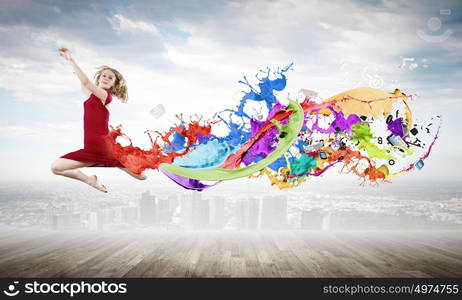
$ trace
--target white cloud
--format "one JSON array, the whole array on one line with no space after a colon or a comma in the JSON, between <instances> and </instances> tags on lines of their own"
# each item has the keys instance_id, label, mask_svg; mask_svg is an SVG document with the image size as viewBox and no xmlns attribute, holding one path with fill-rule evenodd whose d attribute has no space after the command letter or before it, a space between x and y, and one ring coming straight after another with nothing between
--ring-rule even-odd
<instances>
[{"instance_id":1,"label":"white cloud","mask_svg":"<svg viewBox=\"0 0 462 300\"><path fill-rule=\"evenodd\" d=\"M115 14L114 16L108 19L112 26L115 31L122 32L146 32L155 35L159 36L160 34L156 26L150 23L142 21L135 21L128 18L120 14Z\"/></svg>"}]
</instances>

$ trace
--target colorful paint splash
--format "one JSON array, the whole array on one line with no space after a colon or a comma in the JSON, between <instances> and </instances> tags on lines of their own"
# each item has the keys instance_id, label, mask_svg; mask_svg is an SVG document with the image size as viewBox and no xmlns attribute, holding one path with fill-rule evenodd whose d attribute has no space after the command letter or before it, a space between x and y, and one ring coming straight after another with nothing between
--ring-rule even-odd
<instances>
[{"instance_id":1,"label":"colorful paint splash","mask_svg":"<svg viewBox=\"0 0 462 300\"><path fill-rule=\"evenodd\" d=\"M282 189L294 187L312 177L317 177L336 165L340 166L340 173L352 173L362 179L362 183L384 181L416 169L422 169L438 136L442 119L436 115L426 126L415 123L408 103L412 98L397 89L392 93L370 88L359 88L343 92L323 101L316 101L316 92L302 89L302 96L299 100L287 99L287 105L281 104L276 93L285 90L287 78L285 74L291 69L292 64L282 69L260 71L256 76L258 84L253 86L246 77L240 83L250 89L244 93L238 106L216 113L210 121L196 115L187 120L181 115L177 116L179 123L166 132L147 131L152 147L146 151L134 146L129 138L122 133L121 126L112 129L107 138L112 147L114 156L132 172L139 174L146 169L157 169L184 188L200 191L215 185L220 181L246 177L267 176L272 184ZM216 126L226 126L227 134L220 136L213 133ZM115 140L120 136L127 138L131 145L123 146ZM206 184L201 181L215 181L211 184Z\"/></svg>"}]
</instances>

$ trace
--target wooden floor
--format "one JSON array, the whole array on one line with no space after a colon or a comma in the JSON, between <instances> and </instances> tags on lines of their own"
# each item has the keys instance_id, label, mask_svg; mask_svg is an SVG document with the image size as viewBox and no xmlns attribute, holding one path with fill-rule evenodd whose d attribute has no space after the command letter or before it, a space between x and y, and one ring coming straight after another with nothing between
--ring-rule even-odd
<instances>
[{"instance_id":1,"label":"wooden floor","mask_svg":"<svg viewBox=\"0 0 462 300\"><path fill-rule=\"evenodd\" d=\"M407 232L338 232L284 231L275 232L241 231L189 232L99 233L4 231L0 234L0 277L462 277L462 232Z\"/></svg>"}]
</instances>

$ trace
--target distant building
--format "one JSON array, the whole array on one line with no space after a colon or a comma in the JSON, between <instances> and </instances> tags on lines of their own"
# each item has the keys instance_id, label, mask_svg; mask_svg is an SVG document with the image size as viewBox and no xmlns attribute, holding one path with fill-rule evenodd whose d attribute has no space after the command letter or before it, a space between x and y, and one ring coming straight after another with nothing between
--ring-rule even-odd
<instances>
[{"instance_id":1,"label":"distant building","mask_svg":"<svg viewBox=\"0 0 462 300\"><path fill-rule=\"evenodd\" d=\"M141 198L139 202L139 209L140 223L144 225L151 225L156 223L156 216L157 212L156 207L156 198L153 194L152 196L149 191L147 191L142 193Z\"/></svg>"},{"instance_id":2,"label":"distant building","mask_svg":"<svg viewBox=\"0 0 462 300\"><path fill-rule=\"evenodd\" d=\"M249 229L257 229L259 222L259 199L252 197L247 198L241 198L236 201L235 212L235 227L240 230L244 229L248 230Z\"/></svg>"},{"instance_id":3,"label":"distant building","mask_svg":"<svg viewBox=\"0 0 462 300\"><path fill-rule=\"evenodd\" d=\"M165 198L159 198L157 199L156 210L156 224L161 225L166 225L171 223L174 210L174 200L173 200L169 197Z\"/></svg>"},{"instance_id":4,"label":"distant building","mask_svg":"<svg viewBox=\"0 0 462 300\"><path fill-rule=\"evenodd\" d=\"M202 200L201 193L194 191L185 191L181 198L180 221L181 227L185 229L203 229L209 226L209 200Z\"/></svg>"},{"instance_id":5,"label":"distant building","mask_svg":"<svg viewBox=\"0 0 462 300\"><path fill-rule=\"evenodd\" d=\"M46 226L51 229L58 230L62 230L79 229L82 227L80 213L66 212L58 212L58 209L49 201L46 208Z\"/></svg>"},{"instance_id":6,"label":"distant building","mask_svg":"<svg viewBox=\"0 0 462 300\"><path fill-rule=\"evenodd\" d=\"M210 221L210 215L209 200L207 199L194 199L193 202L193 222L192 224L194 229L205 229L209 227Z\"/></svg>"},{"instance_id":7,"label":"distant building","mask_svg":"<svg viewBox=\"0 0 462 300\"><path fill-rule=\"evenodd\" d=\"M101 222L104 224L109 224L114 222L115 220L115 210L111 208L107 208L99 211L99 213L101 217Z\"/></svg>"},{"instance_id":8,"label":"distant building","mask_svg":"<svg viewBox=\"0 0 462 300\"><path fill-rule=\"evenodd\" d=\"M288 195L277 195L275 196L264 196L261 201L260 227L262 229L287 229L288 226L287 221L287 205Z\"/></svg>"},{"instance_id":9,"label":"distant building","mask_svg":"<svg viewBox=\"0 0 462 300\"><path fill-rule=\"evenodd\" d=\"M180 205L179 196L176 194L169 194L167 198L169 199L172 210L174 210Z\"/></svg>"},{"instance_id":10,"label":"distant building","mask_svg":"<svg viewBox=\"0 0 462 300\"><path fill-rule=\"evenodd\" d=\"M210 228L215 229L223 229L223 228L225 224L225 199L222 197L215 197L211 199L210 199L209 203L210 207L209 206L210 214Z\"/></svg>"},{"instance_id":11,"label":"distant building","mask_svg":"<svg viewBox=\"0 0 462 300\"><path fill-rule=\"evenodd\" d=\"M132 206L117 206L119 207L114 207L115 214L114 219L115 223L127 223L131 224L136 223L139 221L139 211L138 207Z\"/></svg>"},{"instance_id":12,"label":"distant building","mask_svg":"<svg viewBox=\"0 0 462 300\"><path fill-rule=\"evenodd\" d=\"M89 212L85 215L87 216L86 225L87 229L92 230L102 230L104 222L103 221L102 214L99 212L91 211L93 212Z\"/></svg>"},{"instance_id":13,"label":"distant building","mask_svg":"<svg viewBox=\"0 0 462 300\"><path fill-rule=\"evenodd\" d=\"M184 192L181 196L180 203L180 226L185 229L190 229L192 228L193 220L193 199L196 197L200 198L201 195L198 193L193 194L194 192L186 191L188 192Z\"/></svg>"}]
</instances>

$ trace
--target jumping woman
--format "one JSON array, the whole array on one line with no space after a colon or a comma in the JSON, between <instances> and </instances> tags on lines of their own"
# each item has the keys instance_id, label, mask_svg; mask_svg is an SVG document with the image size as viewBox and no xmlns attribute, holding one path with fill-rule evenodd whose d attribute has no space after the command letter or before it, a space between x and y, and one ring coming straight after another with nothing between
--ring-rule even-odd
<instances>
[{"instance_id":1,"label":"jumping woman","mask_svg":"<svg viewBox=\"0 0 462 300\"><path fill-rule=\"evenodd\" d=\"M104 139L109 132L108 124L109 120L109 105L112 100L112 94L118 98L121 102L125 103L128 97L126 83L122 75L116 70L107 66L101 66L95 75L95 83L93 83L79 67L71 56L70 51L65 48L58 49L62 57L71 64L74 71L81 83L82 89L88 98L84 103L84 148L64 155L52 163L51 169L54 174L63 176L79 180L103 192L107 193L106 187L100 183L96 175L87 176L78 169L85 167L117 167L137 179L142 180L146 180L146 175L142 173L138 175L131 172L120 163L111 153L111 145Z\"/></svg>"}]
</instances>

